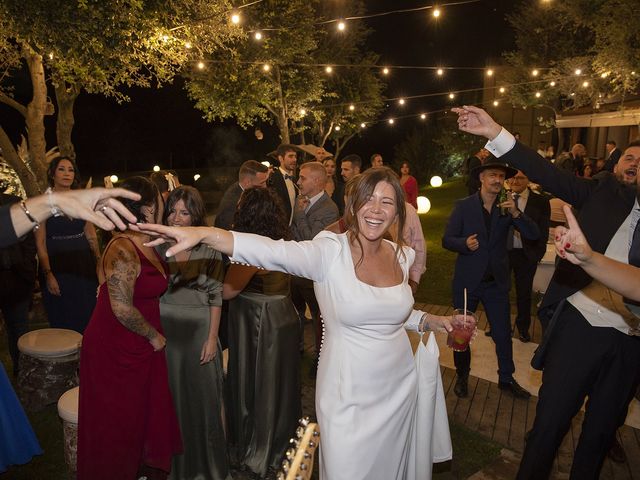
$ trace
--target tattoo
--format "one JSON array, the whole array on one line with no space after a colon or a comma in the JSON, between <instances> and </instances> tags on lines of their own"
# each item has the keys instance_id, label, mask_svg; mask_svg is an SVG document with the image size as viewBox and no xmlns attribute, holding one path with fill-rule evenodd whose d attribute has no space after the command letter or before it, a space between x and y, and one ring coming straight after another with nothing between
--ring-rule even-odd
<instances>
[{"instance_id":1,"label":"tattoo","mask_svg":"<svg viewBox=\"0 0 640 480\"><path fill-rule=\"evenodd\" d=\"M108 267L111 271L107 273L107 285L112 309L114 314L120 323L133 332L138 334L150 340L157 335L155 329L147 322L138 309L133 306L133 293L137 275L135 259L135 254L122 248L114 249L108 254Z\"/></svg>"}]
</instances>

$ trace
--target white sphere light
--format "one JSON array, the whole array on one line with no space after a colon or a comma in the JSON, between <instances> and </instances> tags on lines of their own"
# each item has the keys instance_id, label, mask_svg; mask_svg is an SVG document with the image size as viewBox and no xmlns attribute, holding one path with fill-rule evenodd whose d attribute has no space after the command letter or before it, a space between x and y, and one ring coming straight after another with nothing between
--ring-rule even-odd
<instances>
[{"instance_id":1,"label":"white sphere light","mask_svg":"<svg viewBox=\"0 0 640 480\"><path fill-rule=\"evenodd\" d=\"M199 174L195 174L193 177L194 181L196 181L200 179L201 177L201 175Z\"/></svg>"},{"instance_id":2,"label":"white sphere light","mask_svg":"<svg viewBox=\"0 0 640 480\"><path fill-rule=\"evenodd\" d=\"M423 196L418 196L417 199L418 208L417 211L418 214L425 214L430 211L431 204L428 198Z\"/></svg>"},{"instance_id":3,"label":"white sphere light","mask_svg":"<svg viewBox=\"0 0 640 480\"><path fill-rule=\"evenodd\" d=\"M110 181L113 183L117 183L119 179L117 175L116 176L115 174L110 176Z\"/></svg>"},{"instance_id":4,"label":"white sphere light","mask_svg":"<svg viewBox=\"0 0 640 480\"><path fill-rule=\"evenodd\" d=\"M439 176L433 176L430 180L430 185L433 187L440 187L443 183L443 181L441 177Z\"/></svg>"},{"instance_id":5,"label":"white sphere light","mask_svg":"<svg viewBox=\"0 0 640 480\"><path fill-rule=\"evenodd\" d=\"M160 171L160 167L157 165L156 164L153 168L154 173L155 172L159 172Z\"/></svg>"}]
</instances>

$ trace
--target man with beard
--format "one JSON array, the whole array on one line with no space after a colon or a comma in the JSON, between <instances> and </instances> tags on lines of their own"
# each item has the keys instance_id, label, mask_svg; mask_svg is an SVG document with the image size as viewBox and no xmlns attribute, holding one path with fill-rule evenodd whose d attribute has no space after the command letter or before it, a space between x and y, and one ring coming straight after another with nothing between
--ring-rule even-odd
<instances>
[{"instance_id":1,"label":"man with beard","mask_svg":"<svg viewBox=\"0 0 640 480\"><path fill-rule=\"evenodd\" d=\"M570 476L577 479L597 479L605 456L640 379L640 337L635 336L639 321L625 306L621 296L594 279L579 266L561 258L541 304L540 318L549 324L545 339L544 370L533 428L529 433L517 478L522 479L548 478L556 452L574 417L588 396L580 439L575 450ZM640 141L630 143L618 162L615 176L604 171L592 179L582 179L560 171L544 161L532 150L518 142L483 110L472 106L454 109L459 116L458 122L460 130L489 138L487 147L497 157L512 164L527 174L530 179L578 209L578 219L585 238L595 251L615 260L638 266L640 210L637 187L625 184L637 171L640 160Z\"/></svg>"},{"instance_id":2,"label":"man with beard","mask_svg":"<svg viewBox=\"0 0 640 480\"><path fill-rule=\"evenodd\" d=\"M518 398L528 398L531 394L520 386L513 377L515 367L513 362L509 297L510 280L507 250L507 241L512 227L517 228L523 238L535 240L540 236L539 228L531 219L518 209L512 196L499 205L498 196L506 179L513 176L518 172L509 166L498 163L486 163L471 170L470 175L479 180L481 186L479 192L456 202L446 227L442 242L444 248L458 253L452 285L454 307L462 309L464 305L464 290L467 289L467 310L474 311L482 303L491 327L491 336L495 343L498 366L499 388ZM459 397L466 397L468 393L468 378L472 353L469 348L462 352L454 352L454 360L458 377L453 392Z\"/></svg>"}]
</instances>

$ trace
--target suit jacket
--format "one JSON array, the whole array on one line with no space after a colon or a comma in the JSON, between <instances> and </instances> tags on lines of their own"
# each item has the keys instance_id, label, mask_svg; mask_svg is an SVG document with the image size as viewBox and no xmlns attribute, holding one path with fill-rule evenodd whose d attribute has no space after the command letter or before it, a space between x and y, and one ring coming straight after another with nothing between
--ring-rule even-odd
<instances>
[{"instance_id":1,"label":"suit jacket","mask_svg":"<svg viewBox=\"0 0 640 480\"><path fill-rule=\"evenodd\" d=\"M35 282L37 262L36 261L36 247L34 234L30 232L12 244L2 243L0 250L0 286L2 290L1 295L4 300L10 299L13 295L14 300L22 299L22 295L26 293L30 294L33 289ZM21 201L19 197L7 194L0 194L0 204L3 208L8 207L14 203ZM3 232L9 232L15 235L15 231L8 225L3 225Z\"/></svg>"},{"instance_id":2,"label":"suit jacket","mask_svg":"<svg viewBox=\"0 0 640 480\"><path fill-rule=\"evenodd\" d=\"M489 235L485 225L480 192L457 201L449 218L442 241L442 246L447 249L458 253L456 261L453 282L453 288L454 292L461 292L465 287L469 291L476 289L482 280L489 265L494 278L498 285L508 291L510 284L507 244L507 240L511 225L518 229L524 238L539 239L540 232L536 224L524 213L514 220L510 214L501 217L498 206L494 205L491 212L491 231ZM474 251L469 250L466 244L466 239L473 234L477 234L479 248Z\"/></svg>"},{"instance_id":3,"label":"suit jacket","mask_svg":"<svg viewBox=\"0 0 640 480\"><path fill-rule=\"evenodd\" d=\"M533 263L538 263L543 257L546 251L546 246L548 238L550 215L550 203L548 198L544 195L538 194L529 189L529 196L524 211L527 216L536 223L540 231L540 235L538 239L534 240L530 240L522 237L523 252L527 258Z\"/></svg>"},{"instance_id":4,"label":"suit jacket","mask_svg":"<svg viewBox=\"0 0 640 480\"><path fill-rule=\"evenodd\" d=\"M586 238L594 251L604 253L611 240L632 209L635 202L638 187L621 184L612 173L602 172L590 179L581 178L557 169L543 159L534 151L517 141L513 149L504 155L500 159L521 170L534 182L538 183L555 196L571 204L578 210L577 219ZM593 279L580 267L561 258L542 302L541 309L554 306L561 300L586 287Z\"/></svg>"},{"instance_id":5,"label":"suit jacket","mask_svg":"<svg viewBox=\"0 0 640 480\"><path fill-rule=\"evenodd\" d=\"M615 166L620 158L622 153L620 149L616 148L610 152L607 158L602 170L605 171L612 172Z\"/></svg>"},{"instance_id":6,"label":"suit jacket","mask_svg":"<svg viewBox=\"0 0 640 480\"><path fill-rule=\"evenodd\" d=\"M285 214L287 221L291 218L292 207L288 191L283 174L282 173L279 168L275 168L269 178L268 185L278 196L282 201ZM294 179L294 185L296 183ZM297 189L297 185L295 188Z\"/></svg>"},{"instance_id":7,"label":"suit jacket","mask_svg":"<svg viewBox=\"0 0 640 480\"><path fill-rule=\"evenodd\" d=\"M293 239L297 241L311 240L321 231L331 224L338 220L339 216L338 208L325 191L322 195L309 209L306 213L302 210L295 210L291 228Z\"/></svg>"},{"instance_id":8,"label":"suit jacket","mask_svg":"<svg viewBox=\"0 0 640 480\"><path fill-rule=\"evenodd\" d=\"M243 191L238 182L234 182L225 192L221 200L214 222L214 227L222 228L227 230L231 229L235 212L237 207L238 202Z\"/></svg>"}]
</instances>

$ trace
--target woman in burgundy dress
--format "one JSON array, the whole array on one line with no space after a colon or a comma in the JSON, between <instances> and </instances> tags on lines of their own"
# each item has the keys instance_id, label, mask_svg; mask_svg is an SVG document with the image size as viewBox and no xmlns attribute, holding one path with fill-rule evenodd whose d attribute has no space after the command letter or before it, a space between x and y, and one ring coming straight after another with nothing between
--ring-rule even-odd
<instances>
[{"instance_id":1,"label":"woman in burgundy dress","mask_svg":"<svg viewBox=\"0 0 640 480\"><path fill-rule=\"evenodd\" d=\"M103 257L102 272L104 280L99 289L97 304L83 338L80 363L79 433L78 442L78 480L134 480L143 475L149 478L164 478L170 470L172 456L182 451L181 436L169 387L164 348L166 342L160 322L159 309L159 298L167 288L167 275L164 263L153 249L142 245L150 238L146 235L130 231L115 234L106 248ZM140 221L153 222L161 218L159 195L155 186L144 177L133 177L123 182L122 187L140 194L142 198L138 202L122 201Z\"/></svg>"},{"instance_id":2,"label":"woman in burgundy dress","mask_svg":"<svg viewBox=\"0 0 640 480\"><path fill-rule=\"evenodd\" d=\"M416 178L410 174L410 166L408 162L402 162L400 169L400 182L403 189L405 193L405 198L406 202L411 204L413 207L417 209L418 184Z\"/></svg>"}]
</instances>

